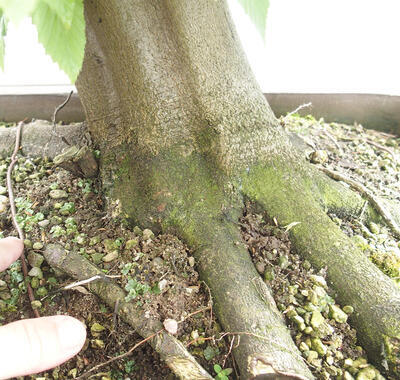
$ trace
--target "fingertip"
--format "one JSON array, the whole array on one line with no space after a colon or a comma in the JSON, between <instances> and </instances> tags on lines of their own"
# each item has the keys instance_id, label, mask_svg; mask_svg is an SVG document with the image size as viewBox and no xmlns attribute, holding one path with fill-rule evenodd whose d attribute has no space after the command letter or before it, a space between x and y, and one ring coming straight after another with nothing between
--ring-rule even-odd
<instances>
[{"instance_id":1,"label":"fingertip","mask_svg":"<svg viewBox=\"0 0 400 380\"><path fill-rule=\"evenodd\" d=\"M69 352L71 356L75 355L80 351L84 344L86 339L86 326L81 322L77 319L70 316L55 316L51 318L53 318L55 323L59 338L60 343L65 353Z\"/></svg>"},{"instance_id":2,"label":"fingertip","mask_svg":"<svg viewBox=\"0 0 400 380\"><path fill-rule=\"evenodd\" d=\"M5 269L15 261L19 258L23 251L24 246L23 241L15 237L8 237L0 240L0 271Z\"/></svg>"},{"instance_id":3,"label":"fingertip","mask_svg":"<svg viewBox=\"0 0 400 380\"><path fill-rule=\"evenodd\" d=\"M78 320L72 317L59 315L26 320L22 320L0 327L0 368L0 379L38 373L55 367L70 359L80 351L85 343L86 335L86 326Z\"/></svg>"}]
</instances>

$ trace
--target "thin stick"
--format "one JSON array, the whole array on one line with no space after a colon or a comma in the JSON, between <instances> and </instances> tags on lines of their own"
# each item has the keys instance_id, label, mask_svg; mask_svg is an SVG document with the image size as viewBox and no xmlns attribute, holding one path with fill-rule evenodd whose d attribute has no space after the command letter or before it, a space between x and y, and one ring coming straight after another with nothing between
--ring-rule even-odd
<instances>
[{"instance_id":1,"label":"thin stick","mask_svg":"<svg viewBox=\"0 0 400 380\"><path fill-rule=\"evenodd\" d=\"M360 214L359 219L362 224L362 222L363 216L365 212L367 204L368 204L368 201L365 201Z\"/></svg>"},{"instance_id":2,"label":"thin stick","mask_svg":"<svg viewBox=\"0 0 400 380\"><path fill-rule=\"evenodd\" d=\"M386 209L382 203L365 187L361 184L335 171L317 165L318 168L333 179L345 182L362 195L366 197L371 204L377 211L382 217L386 223L391 229L393 234L396 238L400 238L400 229L396 222L393 219L390 213Z\"/></svg>"},{"instance_id":3,"label":"thin stick","mask_svg":"<svg viewBox=\"0 0 400 380\"><path fill-rule=\"evenodd\" d=\"M312 103L310 102L308 103L307 103L300 105L294 110L286 115L284 118L285 119L291 116L296 113L302 109L312 106Z\"/></svg>"},{"instance_id":4,"label":"thin stick","mask_svg":"<svg viewBox=\"0 0 400 380\"><path fill-rule=\"evenodd\" d=\"M392 156L393 160L396 161L396 157L394 153L388 148L377 143L371 140L367 139L366 138L366 142L371 145L377 147L379 149L388 153Z\"/></svg>"},{"instance_id":5,"label":"thin stick","mask_svg":"<svg viewBox=\"0 0 400 380\"><path fill-rule=\"evenodd\" d=\"M235 336L233 336L230 342L228 353L225 356L224 354L224 358L222 362L222 367L225 367L225 364L227 359L231 353L232 351L233 345L235 340Z\"/></svg>"},{"instance_id":6,"label":"thin stick","mask_svg":"<svg viewBox=\"0 0 400 380\"><path fill-rule=\"evenodd\" d=\"M94 276L93 276L90 278L72 283L63 287L64 288L58 289L59 291L71 289L75 288L75 287L83 285L88 284L91 282L99 280L99 279L107 281L107 280L106 276L98 274Z\"/></svg>"},{"instance_id":7,"label":"thin stick","mask_svg":"<svg viewBox=\"0 0 400 380\"><path fill-rule=\"evenodd\" d=\"M209 327L211 327L213 319L213 308L212 310L213 305L213 301L211 291L209 287L206 283L207 282L202 281L201 283L203 283L205 287L206 287L208 291L209 297L208 305L210 306L210 314L209 323Z\"/></svg>"},{"instance_id":8,"label":"thin stick","mask_svg":"<svg viewBox=\"0 0 400 380\"><path fill-rule=\"evenodd\" d=\"M54 127L56 123L56 116L59 111L68 103L73 93L73 91L71 91L64 102L57 107L56 108L53 114L52 122Z\"/></svg>"},{"instance_id":9,"label":"thin stick","mask_svg":"<svg viewBox=\"0 0 400 380\"><path fill-rule=\"evenodd\" d=\"M73 93L73 91L71 91L64 102L58 106L56 108L53 114L52 121L53 126L52 129L52 133L59 138L69 146L71 145L64 136L59 135L56 131L56 116L59 111L68 103Z\"/></svg>"},{"instance_id":10,"label":"thin stick","mask_svg":"<svg viewBox=\"0 0 400 380\"><path fill-rule=\"evenodd\" d=\"M11 157L11 161L7 171L7 175L6 180L9 197L10 206L13 225L17 231L20 239L23 241L25 240L23 232L16 219L16 211L15 200L13 192L12 181L11 177L13 169L17 160L17 154L20 147L21 134L23 122L19 122L16 133L16 138L14 150ZM33 291L29 281L28 280L28 271L24 251L23 251L20 258L24 278L27 288L29 299L32 306L32 302L36 300L35 299ZM32 308L35 317L40 317L38 310Z\"/></svg>"}]
</instances>

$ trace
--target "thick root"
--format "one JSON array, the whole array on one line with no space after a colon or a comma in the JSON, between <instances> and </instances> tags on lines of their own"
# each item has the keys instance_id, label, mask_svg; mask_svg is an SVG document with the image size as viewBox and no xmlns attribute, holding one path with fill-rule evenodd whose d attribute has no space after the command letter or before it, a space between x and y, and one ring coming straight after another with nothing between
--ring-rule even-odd
<instances>
[{"instance_id":1,"label":"thick root","mask_svg":"<svg viewBox=\"0 0 400 380\"><path fill-rule=\"evenodd\" d=\"M282 165L271 167L254 168L247 177L244 184L245 194L251 199L261 204L269 216L277 219L280 224L284 225L296 222L300 222L290 230L290 236L295 249L314 265L318 269L326 268L328 280L337 294L338 300L344 305L352 305L356 311L350 320L358 332L358 338L374 363L387 370L397 378L400 374L400 359L393 354L399 350L400 326L400 292L397 286L374 265L363 254L339 228L330 219L317 202L315 194L310 191L311 187L307 185L307 180ZM387 344L388 339L391 343Z\"/></svg>"},{"instance_id":2,"label":"thick root","mask_svg":"<svg viewBox=\"0 0 400 380\"><path fill-rule=\"evenodd\" d=\"M85 145L87 130L84 123L78 123L65 126L56 126L55 132L52 125L49 121L37 120L22 126L22 154L32 157L47 157L52 160L65 149L74 145L80 148ZM10 156L14 145L17 127L0 128L0 155L5 156Z\"/></svg>"},{"instance_id":3,"label":"thick root","mask_svg":"<svg viewBox=\"0 0 400 380\"><path fill-rule=\"evenodd\" d=\"M192 239L196 239L196 246L201 247L195 253L198 263L200 274L210 288L215 302L215 309L219 319L225 330L237 334L240 339L240 344L234 350L235 358L241 369L241 374L244 379L252 378L257 379L266 374L274 374L276 378L309 379L313 378L291 338L290 334L277 307L268 287L262 280L256 271L247 250L240 241L241 239L236 226L231 223L217 224L213 221L196 227Z\"/></svg>"},{"instance_id":4,"label":"thick root","mask_svg":"<svg viewBox=\"0 0 400 380\"><path fill-rule=\"evenodd\" d=\"M91 148L91 141L84 123L78 123L65 126L57 126L53 127L52 123L42 120L37 120L22 126L22 154L26 155L33 158L38 157L46 157L54 161L55 164L62 167L76 175L82 177L96 177L98 172L98 165ZM7 156L11 155L16 135L16 127L0 129L0 156Z\"/></svg>"}]
</instances>

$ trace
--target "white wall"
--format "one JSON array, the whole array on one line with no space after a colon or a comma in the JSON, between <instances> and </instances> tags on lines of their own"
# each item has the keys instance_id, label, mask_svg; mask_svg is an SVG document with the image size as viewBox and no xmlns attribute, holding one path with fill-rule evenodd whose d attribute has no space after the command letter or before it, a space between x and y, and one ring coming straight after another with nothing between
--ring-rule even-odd
<instances>
[{"instance_id":1,"label":"white wall","mask_svg":"<svg viewBox=\"0 0 400 380\"><path fill-rule=\"evenodd\" d=\"M267 92L350 92L400 94L400 24L399 20L400 10L400 0L270 0L270 8L267 23L266 41L264 42L235 0L228 0L244 46L250 62L263 90ZM18 28L10 27L8 38L4 73L0 73L0 93L31 92L68 92L68 79L44 53L44 49L36 42L36 31L27 19Z\"/></svg>"}]
</instances>

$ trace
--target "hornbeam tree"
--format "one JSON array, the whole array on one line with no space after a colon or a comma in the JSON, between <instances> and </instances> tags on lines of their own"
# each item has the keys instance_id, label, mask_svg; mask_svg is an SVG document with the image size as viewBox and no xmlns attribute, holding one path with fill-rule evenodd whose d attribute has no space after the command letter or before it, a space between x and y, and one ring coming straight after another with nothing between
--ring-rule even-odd
<instances>
[{"instance_id":1,"label":"hornbeam tree","mask_svg":"<svg viewBox=\"0 0 400 380\"><path fill-rule=\"evenodd\" d=\"M253 75L242 48L225 0L84 0L24 0L24 14L30 14L38 29L39 38L48 52L75 81L84 110L92 141L100 151L100 180L110 206L135 223L160 231L174 232L192 248L202 278L210 288L219 320L225 331L247 331L233 351L243 378L263 378L262 374L273 373L283 378L306 379L313 378L293 342L266 284L260 278L242 241L237 224L246 199L257 203L268 217L283 225L298 222L290 231L290 239L297 252L319 269L326 268L327 280L342 304L355 307L350 323L357 329L360 341L374 363L397 378L400 374L400 292L398 287L376 267L365 256L327 215L328 210L351 215L360 211L364 202L359 196L310 165L293 145L271 110ZM256 18L262 30L265 20L267 1L241 1L248 13ZM0 0L3 17L1 35L5 34L5 20L21 17L21 12L8 0ZM373 218L375 213L369 208L368 217Z\"/></svg>"}]
</instances>

